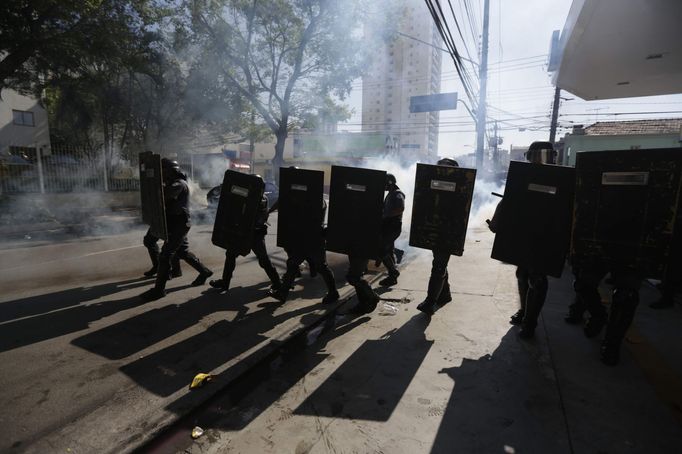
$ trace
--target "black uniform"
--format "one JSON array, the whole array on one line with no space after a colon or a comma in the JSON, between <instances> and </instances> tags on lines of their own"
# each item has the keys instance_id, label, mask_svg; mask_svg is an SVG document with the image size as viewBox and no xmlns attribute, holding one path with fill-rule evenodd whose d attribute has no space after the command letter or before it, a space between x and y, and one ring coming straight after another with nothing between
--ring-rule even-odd
<instances>
[{"instance_id":1,"label":"black uniform","mask_svg":"<svg viewBox=\"0 0 682 454\"><path fill-rule=\"evenodd\" d=\"M255 224L254 235L250 249L257 256L260 267L263 268L270 279L272 284L271 291L278 291L281 285L279 275L269 259L265 243L265 237L267 234L267 222L269 214L267 198L263 195L259 208ZM223 270L222 279L211 281L210 285L215 288L219 288L225 290L229 289L230 283L236 264L236 259L240 254L227 248L226 253L226 257Z\"/></svg>"},{"instance_id":2,"label":"black uniform","mask_svg":"<svg viewBox=\"0 0 682 454\"><path fill-rule=\"evenodd\" d=\"M147 250L152 263L152 268L144 273L145 276L150 277L154 276L158 270L158 265L160 249L158 245L159 238L152 234L150 228L145 235L143 239L143 244ZM180 261L178 257L174 256L171 261L171 271L170 275L173 277L178 277L182 276L182 273L180 265Z\"/></svg>"},{"instance_id":3,"label":"black uniform","mask_svg":"<svg viewBox=\"0 0 682 454\"><path fill-rule=\"evenodd\" d=\"M510 323L516 325L521 325L521 330L519 335L524 338L529 338L534 336L534 332L537 325L537 320L544 305L548 289L548 282L547 275L528 268L521 267L517 267L516 273L518 291L520 302L520 308L516 313L511 316ZM499 202L492 220L489 223L490 230L495 233L499 226L499 215L504 208L504 199Z\"/></svg>"},{"instance_id":4,"label":"black uniform","mask_svg":"<svg viewBox=\"0 0 682 454\"><path fill-rule=\"evenodd\" d=\"M438 306L442 306L452 301L447 267L451 255L449 251L432 250L433 257L431 272L427 289L427 298L417 306L417 309L432 316ZM438 161L438 164L456 167L460 165L453 159L445 158Z\"/></svg>"},{"instance_id":5,"label":"black uniform","mask_svg":"<svg viewBox=\"0 0 682 454\"><path fill-rule=\"evenodd\" d=\"M634 269L623 267L615 268L610 270L602 264L594 263L588 266L583 265L578 271L574 285L576 293L576 301L589 312L590 316L584 328L585 336L596 337L606 324L606 333L601 349L601 359L605 364L614 365L618 363L619 358L620 346L627 330L632 323L639 300L639 290L641 286L642 278ZM598 288L601 281L609 271L613 282L612 300L609 315L602 304Z\"/></svg>"},{"instance_id":6,"label":"black uniform","mask_svg":"<svg viewBox=\"0 0 682 454\"><path fill-rule=\"evenodd\" d=\"M328 292L322 302L333 302L338 300L339 295L336 289L334 276L326 261L326 254L324 240L318 244L310 242L300 249L294 248L290 248L285 250L287 254L287 270L283 276L281 285L278 291L274 292L273 296L280 301L285 302L292 285L296 277L300 274L299 267L304 260L308 262L311 268L316 270L325 282ZM326 212L327 206L323 199L323 213ZM320 229L324 229L324 225L320 225Z\"/></svg>"},{"instance_id":7,"label":"black uniform","mask_svg":"<svg viewBox=\"0 0 682 454\"><path fill-rule=\"evenodd\" d=\"M164 159L162 160L164 175L164 200L168 233L168 238L164 243L159 256L158 272L154 288L144 293L142 297L149 300L157 299L165 295L165 287L170 271L172 258L176 257L185 261L200 273L192 283L192 286L203 285L208 277L212 275L211 271L203 265L197 257L189 251L188 245L187 234L191 226L189 206L189 188L187 184L185 175L180 172L176 164Z\"/></svg>"},{"instance_id":8,"label":"black uniform","mask_svg":"<svg viewBox=\"0 0 682 454\"><path fill-rule=\"evenodd\" d=\"M449 277L447 269L448 264L451 254L448 252L444 252L433 250L433 256L432 267L427 290L427 296L425 300L417 306L418 310L432 315L438 306L442 306L452 301L449 283Z\"/></svg>"},{"instance_id":9,"label":"black uniform","mask_svg":"<svg viewBox=\"0 0 682 454\"><path fill-rule=\"evenodd\" d=\"M388 272L388 277L380 282L381 285L393 285L397 282L397 278L400 274L396 266L396 260L394 244L400 235L402 230L402 218L405 205L405 195L395 184L390 187L384 201L382 231L382 261ZM401 211L399 215L392 214L397 211Z\"/></svg>"}]
</instances>

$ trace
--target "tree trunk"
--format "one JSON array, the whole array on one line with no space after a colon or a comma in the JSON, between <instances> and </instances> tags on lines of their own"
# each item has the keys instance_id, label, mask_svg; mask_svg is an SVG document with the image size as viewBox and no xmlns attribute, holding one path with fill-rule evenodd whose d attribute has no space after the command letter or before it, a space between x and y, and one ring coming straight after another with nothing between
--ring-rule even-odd
<instances>
[{"instance_id":1,"label":"tree trunk","mask_svg":"<svg viewBox=\"0 0 682 454\"><path fill-rule=\"evenodd\" d=\"M275 154L272 161L273 171L273 176L277 185L279 185L279 169L285 162L283 157L285 145L285 141L288 135L288 132L286 126L278 128L276 135Z\"/></svg>"}]
</instances>

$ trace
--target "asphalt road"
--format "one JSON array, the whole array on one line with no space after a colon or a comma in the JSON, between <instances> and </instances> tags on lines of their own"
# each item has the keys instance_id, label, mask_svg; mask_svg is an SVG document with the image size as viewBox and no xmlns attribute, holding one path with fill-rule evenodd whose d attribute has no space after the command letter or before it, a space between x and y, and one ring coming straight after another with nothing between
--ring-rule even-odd
<instances>
[{"instance_id":1,"label":"asphalt road","mask_svg":"<svg viewBox=\"0 0 682 454\"><path fill-rule=\"evenodd\" d=\"M183 262L183 276L168 282L169 296L155 302L145 303L137 296L153 284L153 280L141 277L151 263L141 242L146 228L138 226L127 234L55 241L4 243L0 246L0 396L0 452L30 450L31 444L93 413L102 413L111 426L99 429L113 431L115 426L126 427L130 420L132 431L154 430L152 414L174 413L173 404L197 371L209 371L228 363L266 340L269 333L315 310L325 292L321 279L310 280L306 272L290 295L291 301L281 306L265 295L270 283L253 255L239 259L229 295L221 294L207 286L189 287L197 272ZM195 225L190 232L190 249L219 276L224 258L224 250L211 245L211 225ZM273 262L280 272L284 271L285 253L275 246L274 224L266 240ZM343 286L345 256L329 254L328 259L336 274L338 286ZM150 427L142 427L133 421L149 421ZM78 439L78 427L73 427L74 440Z\"/></svg>"}]
</instances>

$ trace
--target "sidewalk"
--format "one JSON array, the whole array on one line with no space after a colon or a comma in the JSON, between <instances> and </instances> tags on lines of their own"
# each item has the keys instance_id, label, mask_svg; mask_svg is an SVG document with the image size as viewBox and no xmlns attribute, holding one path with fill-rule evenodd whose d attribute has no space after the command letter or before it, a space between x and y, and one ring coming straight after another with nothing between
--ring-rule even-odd
<instances>
[{"instance_id":1,"label":"sidewalk","mask_svg":"<svg viewBox=\"0 0 682 454\"><path fill-rule=\"evenodd\" d=\"M430 267L428 252L405 266L397 287L382 296L395 300L409 298L394 316L379 316L381 309L361 318L338 317L334 328L320 336L307 352L282 365L272 378L239 401L219 401L192 422L206 430L204 436L193 443L185 432L186 445L179 447L193 453L325 453L329 452L444 453L677 453L682 445L682 345L679 334L682 323L682 308L678 305L670 311L654 311L646 306L657 296L651 287L644 288L638 314L623 351L621 365L607 368L598 361L599 339L586 339L580 328L566 324L562 319L573 296L570 272L561 279L550 279L550 290L535 340L523 341L508 320L518 307L514 268L489 259L493 235L481 229L470 232L464 257L450 259L449 271L454 300L430 318L418 312L415 305L424 298Z\"/></svg>"}]
</instances>

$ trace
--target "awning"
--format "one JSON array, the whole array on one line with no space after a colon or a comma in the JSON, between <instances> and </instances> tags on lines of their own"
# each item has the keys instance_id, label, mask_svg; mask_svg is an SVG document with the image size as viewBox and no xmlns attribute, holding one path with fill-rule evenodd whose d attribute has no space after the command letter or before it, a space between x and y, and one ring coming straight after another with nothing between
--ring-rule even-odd
<instances>
[{"instance_id":1,"label":"awning","mask_svg":"<svg viewBox=\"0 0 682 454\"><path fill-rule=\"evenodd\" d=\"M574 0L560 38L560 64L554 75L555 85L586 100L619 98L682 93L682 0Z\"/></svg>"}]
</instances>

